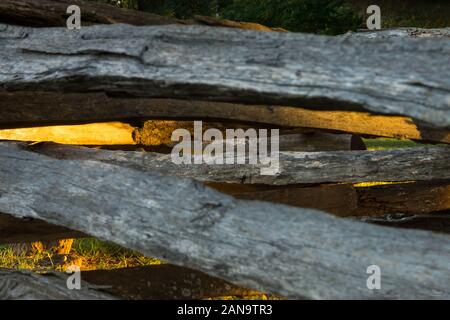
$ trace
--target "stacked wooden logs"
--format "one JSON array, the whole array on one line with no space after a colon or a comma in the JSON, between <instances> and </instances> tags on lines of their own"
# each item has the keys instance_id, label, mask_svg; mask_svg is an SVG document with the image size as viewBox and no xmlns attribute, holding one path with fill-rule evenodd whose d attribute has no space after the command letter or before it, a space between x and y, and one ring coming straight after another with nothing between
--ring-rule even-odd
<instances>
[{"instance_id":1,"label":"stacked wooden logs","mask_svg":"<svg viewBox=\"0 0 450 320\"><path fill-rule=\"evenodd\" d=\"M406 29L394 32L351 34L335 37L277 32L253 25L201 18L190 21L181 21L74 0L43 1L7 0L0 4L0 35L0 127L6 129L119 121L130 141L118 146L103 146L101 141L69 144L2 141L0 149L0 243L46 241L92 235L174 264L156 268L119 270L120 277L104 270L95 276L86 273L83 291L66 290L63 274L39 275L24 271L0 270L0 298L197 298L262 291L290 298L326 299L397 298L450 298L450 146L450 75L448 30L428 30ZM228 128L259 128L280 130L280 172L275 175L260 175L260 165L248 164L211 165L207 164L176 165L171 159L171 133L180 127L192 132L193 121L204 121L204 125L224 131ZM410 139L423 143L422 147L379 151L366 150L361 137L385 137ZM90 25L71 32L63 27L68 2L79 4ZM383 285L378 291L366 288L367 268L373 264L381 267ZM150 279L146 288L118 285L114 279ZM109 285L109 293L100 292L93 285ZM169 283L177 283L178 292L169 292ZM181 284L191 279L188 295ZM389 182L382 184L359 186L362 182ZM426 32L427 38L412 39Z\"/></svg>"}]
</instances>

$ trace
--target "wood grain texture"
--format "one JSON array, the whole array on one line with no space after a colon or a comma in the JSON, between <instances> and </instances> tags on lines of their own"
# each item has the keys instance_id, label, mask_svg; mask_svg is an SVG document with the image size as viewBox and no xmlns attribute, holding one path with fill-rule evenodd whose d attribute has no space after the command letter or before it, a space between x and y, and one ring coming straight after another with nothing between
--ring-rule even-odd
<instances>
[{"instance_id":1,"label":"wood grain texture","mask_svg":"<svg viewBox=\"0 0 450 320\"><path fill-rule=\"evenodd\" d=\"M264 201L320 210L341 217L353 218L357 216L364 217L379 217L372 220L368 219L363 221L394 226L416 228L426 230L449 230L445 215L436 216L436 212L450 211L450 186L448 182L442 181L433 181L366 187L356 187L346 184L313 186L315 187L293 186L244 185L240 184L206 183L207 186L240 199ZM37 241L52 241L62 239L86 237L85 234L33 219L21 219L5 214L0 214L0 244L13 243L29 243ZM408 219L389 219L388 215L400 215L408 215Z\"/></svg>"},{"instance_id":2,"label":"wood grain texture","mask_svg":"<svg viewBox=\"0 0 450 320\"><path fill-rule=\"evenodd\" d=\"M360 30L357 32L349 32L341 36L343 37L362 38L378 39L387 38L403 38L407 37L418 38L450 38L450 28L431 29L415 28L395 28L391 29L371 30Z\"/></svg>"},{"instance_id":3,"label":"wood grain texture","mask_svg":"<svg viewBox=\"0 0 450 320\"><path fill-rule=\"evenodd\" d=\"M66 27L66 21L69 16L66 12L67 8L71 5L76 5L80 7L82 15L82 26L97 24L125 23L135 25L157 25L194 23L172 18L133 10L123 9L110 5L88 1L72 0L2 0L0 4L0 21L18 25L42 27Z\"/></svg>"},{"instance_id":4,"label":"wood grain texture","mask_svg":"<svg viewBox=\"0 0 450 320\"><path fill-rule=\"evenodd\" d=\"M359 136L348 134L339 134L310 129L299 129L293 130L281 129L279 133L279 151L321 151L366 150L365 144ZM185 129L189 131L192 139L197 135L194 130L194 121L149 120L146 120L142 126L136 127L132 134L135 143L140 145L151 146L165 145L171 148L179 142L172 140L172 133L178 129ZM222 133L223 141L223 151L228 147L233 147L236 142L232 139L227 139L226 134L226 129L242 129L245 131L249 129L255 129L258 133L259 127L241 123L221 122L201 122L201 137L204 149L211 142L203 140L203 133L209 129L218 129ZM238 143L247 147L250 143L259 144L257 139L252 139L248 138ZM0 139L3 133L0 129Z\"/></svg>"},{"instance_id":5,"label":"wood grain texture","mask_svg":"<svg viewBox=\"0 0 450 320\"><path fill-rule=\"evenodd\" d=\"M172 140L172 133L178 129L187 129L193 138L196 135L194 131L194 121L148 120L141 126L133 127L127 123L117 122L106 122L58 126L46 126L6 129L0 129L0 140L13 141L40 142L54 142L64 144L118 148L119 146L140 147L164 147L170 152L171 148L179 142ZM298 128L293 130L281 129L279 137L279 151L326 151L349 150L367 150L364 142L360 136L350 134L325 132L319 130ZM241 123L201 122L202 129L201 138L203 140L203 133L209 129L219 129L224 139L222 146L225 151L227 147L233 147L235 143L232 139L226 140L226 129L241 129L245 131L249 129L263 129ZM261 143L255 138L247 138L238 142L247 147L250 143L257 144ZM204 139L202 143L204 148L211 144L211 141Z\"/></svg>"},{"instance_id":6,"label":"wood grain texture","mask_svg":"<svg viewBox=\"0 0 450 320\"><path fill-rule=\"evenodd\" d=\"M318 211L254 201L237 200L217 192L189 179L167 177L137 171L96 161L68 160L55 160L39 154L1 145L0 150L0 210L13 215L37 218L89 234L164 260L174 264L193 268L242 286L291 298L330 298L347 299L382 298L390 299L401 298L450 298L448 284L450 280L450 240L448 236L428 232L393 229L336 218ZM381 290L367 290L367 267L374 264L381 267L383 279Z\"/></svg>"},{"instance_id":7,"label":"wood grain texture","mask_svg":"<svg viewBox=\"0 0 450 320\"><path fill-rule=\"evenodd\" d=\"M27 270L11 270L0 268L0 299L3 300L111 300L115 298L109 294L98 291L94 287L83 281L80 290L68 290L66 282L69 275L58 273L49 273L44 275L40 275Z\"/></svg>"},{"instance_id":8,"label":"wood grain texture","mask_svg":"<svg viewBox=\"0 0 450 320\"><path fill-rule=\"evenodd\" d=\"M370 151L361 151L357 150L349 151L302 152L289 151L279 152L279 160L280 172L275 175L261 175L261 168L268 166L260 164L233 164L211 165L205 163L199 164L184 164L178 165L172 162L171 154L163 154L137 151L105 150L93 149L85 147L47 143L28 145L24 143L2 142L0 145L26 149L52 157L62 159L94 160L134 169L145 172L181 177L187 177L206 182L218 182L248 184L262 184L279 185L340 182L405 181L427 181L437 179L450 179L450 147L426 147Z\"/></svg>"},{"instance_id":9,"label":"wood grain texture","mask_svg":"<svg viewBox=\"0 0 450 320\"><path fill-rule=\"evenodd\" d=\"M368 216L382 216L390 214L428 215L430 213L450 210L450 181L431 181L393 184L364 187L356 187L351 184L336 184L307 187L300 185L277 186L212 183L207 183L207 185L219 191L241 199L266 201L285 204L298 207L318 209L341 217Z\"/></svg>"},{"instance_id":10,"label":"wood grain texture","mask_svg":"<svg viewBox=\"0 0 450 320\"><path fill-rule=\"evenodd\" d=\"M313 109L361 110L379 114L403 115L435 127L450 127L450 86L448 58L450 51L450 42L446 39L414 39L404 38L382 39L341 38L302 34L267 32L198 26L161 26L137 27L126 25L89 26L73 33L64 28L30 28L1 25L0 30L0 45L4 48L0 55L0 86L7 91L31 91L86 92L101 91L117 96L190 99L231 102L289 105Z\"/></svg>"},{"instance_id":11,"label":"wood grain texture","mask_svg":"<svg viewBox=\"0 0 450 320\"><path fill-rule=\"evenodd\" d=\"M37 241L51 241L65 239L84 237L85 235L80 232L73 231L63 227L52 225L43 221L29 218L18 218L5 214L0 213L0 244L13 243L29 243Z\"/></svg>"},{"instance_id":12,"label":"wood grain texture","mask_svg":"<svg viewBox=\"0 0 450 320\"><path fill-rule=\"evenodd\" d=\"M86 145L119 145L136 144L132 136L135 128L126 123L118 122L103 122L97 123L73 125L55 126L45 126L7 129L0 129L0 140L12 140L36 142L49 141L65 144Z\"/></svg>"}]
</instances>

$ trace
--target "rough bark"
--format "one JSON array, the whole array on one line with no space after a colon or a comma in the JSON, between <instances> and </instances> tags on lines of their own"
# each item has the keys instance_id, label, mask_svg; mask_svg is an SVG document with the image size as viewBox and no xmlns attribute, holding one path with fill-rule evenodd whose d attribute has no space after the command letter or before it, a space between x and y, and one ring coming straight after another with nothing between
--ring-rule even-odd
<instances>
[{"instance_id":1,"label":"rough bark","mask_svg":"<svg viewBox=\"0 0 450 320\"><path fill-rule=\"evenodd\" d=\"M326 151L349 150L366 150L365 144L361 138L357 136L348 134L335 134L326 132L316 131L309 129L291 130L281 129L279 139L279 151ZM195 134L193 121L148 120L140 127L136 128L133 132L133 138L136 143L148 146L155 146L163 144L169 146L173 146L179 142L172 141L172 134L175 129L185 129L189 131L193 140ZM247 130L250 128L258 130L258 128L247 124L236 123L202 122L202 133L211 128L221 130L224 140L223 146L225 151L227 145L234 144L233 140L226 140L226 129L240 129ZM247 139L239 142L248 145L251 140ZM209 144L206 140L202 142L205 147ZM258 143L258 141L253 142Z\"/></svg>"},{"instance_id":2,"label":"rough bark","mask_svg":"<svg viewBox=\"0 0 450 320\"><path fill-rule=\"evenodd\" d=\"M255 105L247 105L216 102L164 99L127 98L111 97L103 93L86 93L64 94L44 92L0 92L0 127L7 128L47 125L51 124L55 125L116 120L135 121L141 119L178 119L191 120L244 122L254 125L269 125L281 127L294 127L315 128L366 135L450 143L450 130L435 129L415 124L411 118L392 116L378 116L361 112L308 110L301 108L285 106Z\"/></svg>"},{"instance_id":3,"label":"rough bark","mask_svg":"<svg viewBox=\"0 0 450 320\"><path fill-rule=\"evenodd\" d=\"M412 181L442 179L450 179L450 147L427 147L372 151L357 151L295 152L279 152L279 173L274 175L261 175L261 168L268 168L265 164L236 164L236 157L233 164L209 165L204 163L200 164L184 164L178 165L172 162L171 154L163 154L137 151L101 150L84 147L46 143L28 145L24 143L4 142L0 145L26 149L60 159L93 160L123 166L144 172L191 178L205 182L216 182L250 184L264 184L277 185L343 182L401 181Z\"/></svg>"},{"instance_id":4,"label":"rough bark","mask_svg":"<svg viewBox=\"0 0 450 320\"><path fill-rule=\"evenodd\" d=\"M436 230L445 217L438 218L432 213L450 210L450 187L448 182L442 181L434 181L430 182L424 182L366 187L356 187L346 184L317 186L313 187L295 186L287 186L279 187L263 185L247 185L206 183L207 186L240 199L265 201L324 211L340 217L372 217L376 216L380 218L364 221L382 224L385 219L385 224L397 226L417 228L427 230ZM0 214L0 243L28 243L36 241L52 241L61 239L86 237L85 234L32 219L18 219L6 214ZM413 218L398 220L388 220L387 215L396 215L400 214L413 215ZM443 225L439 230L445 230L447 225ZM426 217L420 218L423 214Z\"/></svg>"},{"instance_id":5,"label":"rough bark","mask_svg":"<svg viewBox=\"0 0 450 320\"><path fill-rule=\"evenodd\" d=\"M383 39L339 38L304 34L260 32L198 26L170 26L137 27L126 25L115 25L87 27L75 32L69 32L64 28L28 28L1 25L0 45L4 48L0 55L0 86L8 91L34 91L83 92L102 91L112 95L123 95L135 97L174 98L249 103L283 104L315 109L338 109L407 116L435 127L450 127L450 86L448 58L450 51L450 41L443 39L409 39L405 38Z\"/></svg>"},{"instance_id":6,"label":"rough bark","mask_svg":"<svg viewBox=\"0 0 450 320\"><path fill-rule=\"evenodd\" d=\"M18 218L5 214L0 214L0 244L13 243L29 243L37 241L54 241L62 239L85 237L83 233L75 231L62 227L53 225L40 220L28 218Z\"/></svg>"},{"instance_id":7,"label":"rough bark","mask_svg":"<svg viewBox=\"0 0 450 320\"><path fill-rule=\"evenodd\" d=\"M266 201L285 204L293 206L316 209L328 212L341 217L362 216L381 216L389 214L402 214L418 215L450 210L450 181L431 181L425 182L405 183L373 186L367 187L356 187L350 184L340 184L309 187L301 186L286 186L278 187L263 185L246 185L211 183L206 184L219 191L241 199Z\"/></svg>"},{"instance_id":8,"label":"rough bark","mask_svg":"<svg viewBox=\"0 0 450 320\"><path fill-rule=\"evenodd\" d=\"M39 275L30 271L9 270L0 268L0 299L3 300L87 300L110 300L115 298L109 294L98 291L86 282L82 282L80 290L68 290L66 281L69 275L57 273L51 273L43 275Z\"/></svg>"},{"instance_id":9,"label":"rough bark","mask_svg":"<svg viewBox=\"0 0 450 320\"><path fill-rule=\"evenodd\" d=\"M189 179L166 177L132 170L95 161L57 160L11 147L0 146L0 210L16 216L27 216L40 219L87 233L175 264L193 268L242 286L291 298L351 298L355 299L374 298L450 298L448 284L450 280L450 237L429 232L393 229L336 218L318 211L254 201L237 200L217 192ZM383 279L381 290L370 290L366 288L367 267L375 264L381 267Z\"/></svg>"}]
</instances>

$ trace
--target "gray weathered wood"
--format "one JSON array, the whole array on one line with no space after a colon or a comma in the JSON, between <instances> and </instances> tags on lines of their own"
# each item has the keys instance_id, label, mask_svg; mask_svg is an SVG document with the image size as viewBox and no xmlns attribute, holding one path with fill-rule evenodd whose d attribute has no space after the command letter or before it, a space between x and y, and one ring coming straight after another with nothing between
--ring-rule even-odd
<instances>
[{"instance_id":1,"label":"gray weathered wood","mask_svg":"<svg viewBox=\"0 0 450 320\"><path fill-rule=\"evenodd\" d=\"M357 32L349 32L341 36L343 37L375 39L386 38L410 37L415 38L450 38L450 28L431 29L415 28L396 28L392 29L372 30L360 30Z\"/></svg>"},{"instance_id":2,"label":"gray weathered wood","mask_svg":"<svg viewBox=\"0 0 450 320\"><path fill-rule=\"evenodd\" d=\"M65 159L95 160L139 170L145 172L176 176L193 178L199 181L256 184L266 184L277 185L340 182L402 181L430 180L439 179L450 179L450 147L427 147L372 151L358 151L294 152L279 152L280 162L280 173L275 175L261 175L261 168L268 166L260 164L225 164L221 165L195 164L185 164L177 165L172 162L171 154L162 154L136 151L106 150L93 149L84 147L64 145L49 143L42 143L28 146L24 143L2 142L1 145L7 145L30 150L56 158Z\"/></svg>"},{"instance_id":3,"label":"gray weathered wood","mask_svg":"<svg viewBox=\"0 0 450 320\"><path fill-rule=\"evenodd\" d=\"M40 275L27 270L11 270L0 268L0 299L3 300L88 300L110 300L115 298L109 294L98 291L95 287L83 281L80 290L69 290L67 286L67 279L70 275L64 275L60 273L49 273L44 275Z\"/></svg>"},{"instance_id":4,"label":"gray weathered wood","mask_svg":"<svg viewBox=\"0 0 450 320\"><path fill-rule=\"evenodd\" d=\"M448 236L428 232L392 229L336 218L315 210L303 209L255 201L237 200L217 192L189 179L167 177L141 172L96 161L58 160L2 144L0 148L0 210L16 216L27 216L40 219L87 233L175 264L197 269L239 285L292 298L404 298L450 298L450 240ZM366 288L367 267L375 264L381 268L383 280L381 290L370 290Z\"/></svg>"},{"instance_id":5,"label":"gray weathered wood","mask_svg":"<svg viewBox=\"0 0 450 320\"><path fill-rule=\"evenodd\" d=\"M450 42L446 39L411 39L405 38L381 39L341 38L302 34L262 32L200 26L165 26L135 27L127 25L94 26L71 32L64 28L29 28L0 25L0 45L3 49L0 54L0 87L8 91L27 90L78 92L104 91L112 95L125 95L133 97L157 97L252 103L284 104L316 109L368 110L374 113L408 116L436 127L450 127L450 86L448 57L450 52Z\"/></svg>"},{"instance_id":6,"label":"gray weathered wood","mask_svg":"<svg viewBox=\"0 0 450 320\"><path fill-rule=\"evenodd\" d=\"M364 216L381 216L389 214L429 215L430 213L450 210L450 181L435 180L431 181L392 184L362 187L351 184L328 184L316 186L292 185L280 186L207 183L207 185L219 191L241 199L266 201L280 203L298 207L318 209L341 217Z\"/></svg>"}]
</instances>

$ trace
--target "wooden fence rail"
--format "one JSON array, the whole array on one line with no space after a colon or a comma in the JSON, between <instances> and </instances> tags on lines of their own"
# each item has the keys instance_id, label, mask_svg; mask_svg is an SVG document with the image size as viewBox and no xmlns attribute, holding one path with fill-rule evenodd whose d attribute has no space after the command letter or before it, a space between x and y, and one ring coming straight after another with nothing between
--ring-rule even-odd
<instances>
[{"instance_id":1,"label":"wooden fence rail","mask_svg":"<svg viewBox=\"0 0 450 320\"><path fill-rule=\"evenodd\" d=\"M450 279L450 240L448 236L427 232L389 228L336 218L315 210L303 209L255 201L236 200L188 179L161 176L120 167L96 161L82 160L58 160L3 144L0 148L0 211L19 217L26 216L40 219L86 233L179 265L193 268L242 286L291 298L450 298L448 286ZM370 290L366 287L367 269L371 265L380 265L384 281L381 290Z\"/></svg>"},{"instance_id":2,"label":"wooden fence rail","mask_svg":"<svg viewBox=\"0 0 450 320\"><path fill-rule=\"evenodd\" d=\"M8 91L46 91L85 92L102 91L115 96L192 99L230 102L282 104L317 109L345 109L406 116L435 127L450 127L449 72L448 59L450 44L446 39L411 39L403 37L388 39L340 38L301 34L263 32L199 26L163 26L137 27L126 25L115 25L86 27L76 32L69 32L64 28L31 28L0 25L0 45L3 49L0 54L0 87Z\"/></svg>"},{"instance_id":3,"label":"wooden fence rail","mask_svg":"<svg viewBox=\"0 0 450 320\"><path fill-rule=\"evenodd\" d=\"M429 141L445 143L450 143L450 130L429 127L416 123L409 117L375 115L363 112L310 110L298 107L263 105L247 105L231 103L188 100L111 97L103 92L89 93L76 93L36 92L20 91L10 92L0 91L0 127L5 128L24 127L46 125L55 125L116 120L129 121L152 119L175 119L232 122L246 123L252 125L260 125L283 127L297 127L314 128L365 135Z\"/></svg>"},{"instance_id":4,"label":"wooden fence rail","mask_svg":"<svg viewBox=\"0 0 450 320\"><path fill-rule=\"evenodd\" d=\"M164 154L134 151L108 150L100 150L83 147L44 143L28 146L24 143L4 142L0 145L8 145L14 148L24 148L56 158L65 159L95 160L139 170L144 172L191 178L206 182L219 182L249 184L267 184L278 185L343 182L400 181L430 180L450 179L450 147L427 147L372 151L358 151L294 152L279 152L279 159L280 173L275 175L261 175L261 168L268 166L261 164L236 164L210 165L205 163L199 164L185 164L179 165L172 162L171 154ZM224 153L223 157L231 157Z\"/></svg>"},{"instance_id":5,"label":"wooden fence rail","mask_svg":"<svg viewBox=\"0 0 450 320\"><path fill-rule=\"evenodd\" d=\"M179 266L166 266L165 277L145 269L90 272L81 291L67 289L63 274L38 275L29 272L0 269L0 298L108 299L133 297L117 278L144 276L151 280L165 278L157 287L165 291L171 283L184 283L188 273L207 283L218 285L210 291L217 295L225 287L236 293L262 291L290 298L325 299L450 299L450 247L448 211L449 207L450 146L377 151L351 150L352 135L335 135L336 131L373 136L397 137L448 144L450 140L450 46L448 29L426 30L412 28L348 34L336 37L248 30L277 31L263 26L201 17L185 21L74 0L69 3L82 6L85 24L110 24L119 22L132 24L84 26L81 30L68 31L64 26L68 1L5 0L0 3L0 21L12 24L0 24L0 128L117 120L134 123L150 119L197 120L238 122L250 125L279 127L283 130L306 128L322 129L312 148L304 132L281 137L280 172L275 175L261 175L261 165L175 165L168 154L118 150L102 150L46 143L0 142L0 242L48 240L63 236L94 236ZM372 291L366 286L368 267L375 265L381 269L382 288ZM404 182L389 186L356 189L352 183L376 181ZM155 291L136 285L141 297L154 297ZM134 142L145 144L143 136L145 127L134 131ZM205 291L193 291L191 298L204 298ZM298 145L311 151L330 150L316 152L292 151ZM111 285L107 291L88 283ZM318 209L325 210L349 219L337 218ZM404 228L423 228L437 231L409 230ZM226 27L211 28L201 24Z\"/></svg>"}]
</instances>

